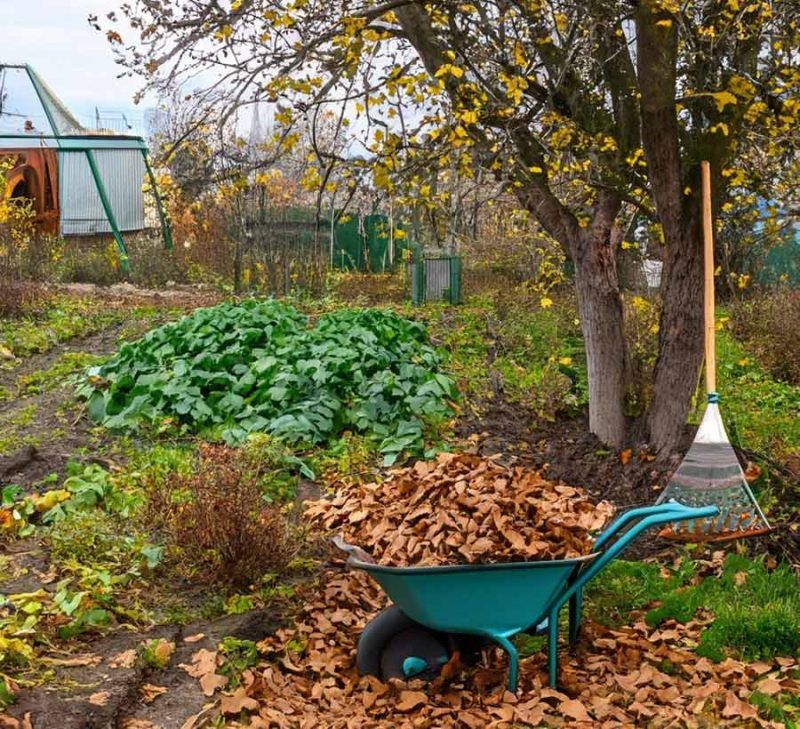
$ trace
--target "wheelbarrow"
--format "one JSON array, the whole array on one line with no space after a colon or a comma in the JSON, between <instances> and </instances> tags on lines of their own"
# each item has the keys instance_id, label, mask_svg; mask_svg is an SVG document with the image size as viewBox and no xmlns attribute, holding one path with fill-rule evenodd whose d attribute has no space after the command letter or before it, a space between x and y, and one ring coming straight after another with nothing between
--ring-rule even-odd
<instances>
[{"instance_id":1,"label":"wheelbarrow","mask_svg":"<svg viewBox=\"0 0 800 729\"><path fill-rule=\"evenodd\" d=\"M546 633L548 638L548 679L551 686L557 686L558 615L562 607L569 602L569 642L575 642L579 632L584 587L644 531L658 525L715 516L719 511L716 506L688 507L674 501L657 505L633 509L621 515L595 539L592 554L570 559L478 565L395 567L379 565L362 549L335 537L334 544L349 554L347 566L365 571L377 581L394 603L366 626L359 639L357 661L360 672L381 677L434 677L459 646L494 643L502 647L509 657L507 684L509 691L516 692L519 657L511 638L521 632Z\"/></svg>"}]
</instances>

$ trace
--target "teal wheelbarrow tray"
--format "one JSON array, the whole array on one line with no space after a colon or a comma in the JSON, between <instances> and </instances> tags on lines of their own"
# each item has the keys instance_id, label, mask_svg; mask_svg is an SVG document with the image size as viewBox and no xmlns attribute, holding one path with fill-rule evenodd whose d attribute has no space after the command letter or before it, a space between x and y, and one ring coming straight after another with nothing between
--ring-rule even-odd
<instances>
[{"instance_id":1,"label":"teal wheelbarrow tray","mask_svg":"<svg viewBox=\"0 0 800 729\"><path fill-rule=\"evenodd\" d=\"M363 549L335 538L336 545L348 553L347 566L365 571L380 584L395 605L409 621L438 635L476 636L500 645L509 656L508 689L516 692L518 677L518 653L510 639L519 632L546 632L548 637L548 678L551 686L557 686L557 665L558 618L561 608L569 602L569 642L577 638L581 619L583 588L644 531L655 526L687 520L713 517L719 512L716 506L688 507L676 502L633 509L619 516L594 542L594 551L588 555L572 559L494 564L417 567L396 567L377 565ZM407 678L417 673L413 666L423 661L410 656L404 662Z\"/></svg>"}]
</instances>

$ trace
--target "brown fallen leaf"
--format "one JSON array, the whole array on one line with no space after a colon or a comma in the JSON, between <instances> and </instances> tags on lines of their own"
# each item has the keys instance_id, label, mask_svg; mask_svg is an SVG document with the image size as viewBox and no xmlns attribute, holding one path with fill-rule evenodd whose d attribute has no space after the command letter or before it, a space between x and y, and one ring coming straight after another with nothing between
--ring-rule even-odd
<instances>
[{"instance_id":1,"label":"brown fallen leaf","mask_svg":"<svg viewBox=\"0 0 800 729\"><path fill-rule=\"evenodd\" d=\"M225 677L215 673L207 673L200 678L200 686L205 696L211 696L219 689L224 687L229 680Z\"/></svg>"},{"instance_id":2,"label":"brown fallen leaf","mask_svg":"<svg viewBox=\"0 0 800 729\"><path fill-rule=\"evenodd\" d=\"M182 663L178 665L192 677L199 678L209 673L213 673L216 667L217 652L206 649L200 649L191 656L191 664L186 664Z\"/></svg>"},{"instance_id":3,"label":"brown fallen leaf","mask_svg":"<svg viewBox=\"0 0 800 729\"><path fill-rule=\"evenodd\" d=\"M150 704L159 696L163 694L167 691L166 687L154 685L149 683L145 683L140 687L139 692L143 702L146 704Z\"/></svg>"},{"instance_id":4,"label":"brown fallen leaf","mask_svg":"<svg viewBox=\"0 0 800 729\"><path fill-rule=\"evenodd\" d=\"M105 706L108 702L111 695L109 691L100 691L102 692L97 692L89 696L87 700L90 704L98 706Z\"/></svg>"},{"instance_id":5,"label":"brown fallen leaf","mask_svg":"<svg viewBox=\"0 0 800 729\"><path fill-rule=\"evenodd\" d=\"M757 690L761 693L770 696L780 693L783 689L779 681L773 678L767 678L759 683L757 686Z\"/></svg>"},{"instance_id":6,"label":"brown fallen leaf","mask_svg":"<svg viewBox=\"0 0 800 729\"><path fill-rule=\"evenodd\" d=\"M562 714L578 721L585 722L591 722L592 718L588 713L584 704L575 698L570 700L564 701L558 706L558 711Z\"/></svg>"},{"instance_id":7,"label":"brown fallen leaf","mask_svg":"<svg viewBox=\"0 0 800 729\"><path fill-rule=\"evenodd\" d=\"M592 533L603 527L614 510L608 502L592 503L583 490L544 478L543 473L514 466L507 467L492 459L470 454L442 454L433 462L395 470L385 482L368 484L352 483L337 484L337 498L307 503L306 516L312 524L326 531L337 531L350 543L369 546L379 563L399 566L462 563L487 563L582 556L591 551Z\"/></svg>"},{"instance_id":8,"label":"brown fallen leaf","mask_svg":"<svg viewBox=\"0 0 800 729\"><path fill-rule=\"evenodd\" d=\"M758 716L758 712L756 708L747 702L743 701L732 691L727 691L725 705L722 710L721 715L726 718L735 718L739 719L754 718Z\"/></svg>"},{"instance_id":9,"label":"brown fallen leaf","mask_svg":"<svg viewBox=\"0 0 800 729\"><path fill-rule=\"evenodd\" d=\"M404 713L409 712L427 703L428 701L428 697L426 693L419 691L411 691L405 690L400 693L399 700L396 705L397 710Z\"/></svg>"},{"instance_id":10,"label":"brown fallen leaf","mask_svg":"<svg viewBox=\"0 0 800 729\"><path fill-rule=\"evenodd\" d=\"M244 710L255 711L260 707L257 701L247 696L244 688L239 688L234 694L223 696L220 702L220 710L223 715L235 715L240 713Z\"/></svg>"},{"instance_id":11,"label":"brown fallen leaf","mask_svg":"<svg viewBox=\"0 0 800 729\"><path fill-rule=\"evenodd\" d=\"M135 665L137 658L137 651L134 649L129 649L109 658L108 663L109 667L117 669L120 668L130 668Z\"/></svg>"},{"instance_id":12,"label":"brown fallen leaf","mask_svg":"<svg viewBox=\"0 0 800 729\"><path fill-rule=\"evenodd\" d=\"M205 633L197 633L183 638L183 642L191 644L201 641L205 638Z\"/></svg>"}]
</instances>

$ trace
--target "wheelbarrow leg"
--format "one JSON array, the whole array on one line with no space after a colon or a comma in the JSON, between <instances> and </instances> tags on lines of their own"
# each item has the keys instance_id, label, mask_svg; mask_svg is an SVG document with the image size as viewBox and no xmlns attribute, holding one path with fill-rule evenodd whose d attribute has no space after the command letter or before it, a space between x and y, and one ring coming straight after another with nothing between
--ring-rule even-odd
<instances>
[{"instance_id":1,"label":"wheelbarrow leg","mask_svg":"<svg viewBox=\"0 0 800 729\"><path fill-rule=\"evenodd\" d=\"M572 644L577 640L580 629L582 609L582 590L578 589L569 599L569 643Z\"/></svg>"},{"instance_id":2,"label":"wheelbarrow leg","mask_svg":"<svg viewBox=\"0 0 800 729\"><path fill-rule=\"evenodd\" d=\"M548 619L548 680L549 684L553 689L557 688L558 652L558 608L550 612Z\"/></svg>"},{"instance_id":3,"label":"wheelbarrow leg","mask_svg":"<svg viewBox=\"0 0 800 729\"><path fill-rule=\"evenodd\" d=\"M518 663L519 663L517 650L507 637L500 635L493 636L493 638L504 650L507 654L509 659L509 665L507 685L508 690L515 694L518 681Z\"/></svg>"}]
</instances>

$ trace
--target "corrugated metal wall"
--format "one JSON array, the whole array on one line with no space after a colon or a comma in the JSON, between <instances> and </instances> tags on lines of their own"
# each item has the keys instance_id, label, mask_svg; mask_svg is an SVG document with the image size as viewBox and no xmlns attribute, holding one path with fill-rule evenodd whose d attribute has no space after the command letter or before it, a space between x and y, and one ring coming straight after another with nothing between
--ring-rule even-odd
<instances>
[{"instance_id":1,"label":"corrugated metal wall","mask_svg":"<svg viewBox=\"0 0 800 729\"><path fill-rule=\"evenodd\" d=\"M86 154L82 151L59 151L59 187L61 211L61 235L82 235L111 232ZM143 187L147 170L140 150L109 150L94 150L95 159L120 231L140 230L145 228L145 213Z\"/></svg>"},{"instance_id":2,"label":"corrugated metal wall","mask_svg":"<svg viewBox=\"0 0 800 729\"><path fill-rule=\"evenodd\" d=\"M411 283L411 294L413 303L421 303L425 301L433 301L448 300L452 303L461 303L461 259L456 256L437 258L427 258L409 263L407 268Z\"/></svg>"}]
</instances>

